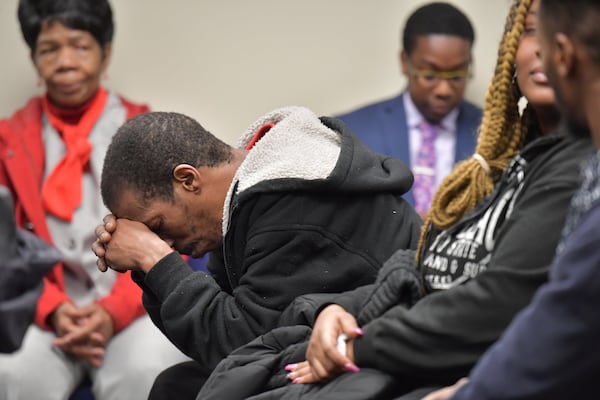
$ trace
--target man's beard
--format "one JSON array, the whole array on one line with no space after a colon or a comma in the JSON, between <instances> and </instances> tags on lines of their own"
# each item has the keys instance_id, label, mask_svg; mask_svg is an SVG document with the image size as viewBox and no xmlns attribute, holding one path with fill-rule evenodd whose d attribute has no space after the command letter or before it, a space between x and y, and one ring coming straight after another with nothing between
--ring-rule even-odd
<instances>
[{"instance_id":1,"label":"man's beard","mask_svg":"<svg viewBox=\"0 0 600 400\"><path fill-rule=\"evenodd\" d=\"M561 124L566 127L570 135L577 137L590 137L590 131L587 123L588 122L577 117L578 113L571 107L566 102L559 86L552 84L555 94L555 101L557 104L561 114ZM554 75L552 71L546 71L547 75L552 83Z\"/></svg>"},{"instance_id":2,"label":"man's beard","mask_svg":"<svg viewBox=\"0 0 600 400\"><path fill-rule=\"evenodd\" d=\"M589 128L587 125L567 116L563 118L563 120L570 134L576 137L590 137L591 133Z\"/></svg>"}]
</instances>

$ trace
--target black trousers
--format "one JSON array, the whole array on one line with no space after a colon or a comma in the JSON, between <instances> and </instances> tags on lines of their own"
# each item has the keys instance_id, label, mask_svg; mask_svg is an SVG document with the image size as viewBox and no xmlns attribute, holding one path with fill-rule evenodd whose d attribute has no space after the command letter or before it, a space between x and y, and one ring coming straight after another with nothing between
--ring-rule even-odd
<instances>
[{"instance_id":1,"label":"black trousers","mask_svg":"<svg viewBox=\"0 0 600 400\"><path fill-rule=\"evenodd\" d=\"M210 371L194 361L189 361L174 365L165 370L158 375L151 389L148 400L167 400L171 399L184 400L195 400L200 390L210 375Z\"/></svg>"}]
</instances>

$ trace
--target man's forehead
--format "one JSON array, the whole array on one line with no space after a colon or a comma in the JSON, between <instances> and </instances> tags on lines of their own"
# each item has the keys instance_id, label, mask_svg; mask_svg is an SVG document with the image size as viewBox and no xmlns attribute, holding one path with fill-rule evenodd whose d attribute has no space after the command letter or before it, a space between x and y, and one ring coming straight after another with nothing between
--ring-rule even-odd
<instances>
[{"instance_id":1,"label":"man's forehead","mask_svg":"<svg viewBox=\"0 0 600 400\"><path fill-rule=\"evenodd\" d=\"M471 47L469 42L465 39L457 36L436 34L437 35L424 35L417 38L416 45L409 57L413 62L418 60L419 62L429 64L428 66L444 68L453 67L462 67L471 62Z\"/></svg>"},{"instance_id":2,"label":"man's forehead","mask_svg":"<svg viewBox=\"0 0 600 400\"><path fill-rule=\"evenodd\" d=\"M112 213L119 218L126 218L140 221L140 215L146 213L149 208L149 201L143 197L139 190L137 190L131 187L125 187L118 191L118 200L116 205L111 210Z\"/></svg>"}]
</instances>

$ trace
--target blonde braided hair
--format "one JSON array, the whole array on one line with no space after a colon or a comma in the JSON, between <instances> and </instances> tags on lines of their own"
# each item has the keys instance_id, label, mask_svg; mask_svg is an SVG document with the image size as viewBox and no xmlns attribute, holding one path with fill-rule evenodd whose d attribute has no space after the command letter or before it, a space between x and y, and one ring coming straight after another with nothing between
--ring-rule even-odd
<instances>
[{"instance_id":1,"label":"blonde braided hair","mask_svg":"<svg viewBox=\"0 0 600 400\"><path fill-rule=\"evenodd\" d=\"M519 95L514 80L516 54L525 25L525 20L532 0L513 0L505 25L503 37L500 43L494 75L487 90L475 153L479 155L460 162L445 179L436 193L422 229L417 252L417 262L420 257L428 230L433 225L440 229L446 229L459 221L464 215L470 211L493 190L495 181L499 178L510 160L521 148L527 133L527 127L518 110ZM483 157L484 162L477 159Z\"/></svg>"}]
</instances>

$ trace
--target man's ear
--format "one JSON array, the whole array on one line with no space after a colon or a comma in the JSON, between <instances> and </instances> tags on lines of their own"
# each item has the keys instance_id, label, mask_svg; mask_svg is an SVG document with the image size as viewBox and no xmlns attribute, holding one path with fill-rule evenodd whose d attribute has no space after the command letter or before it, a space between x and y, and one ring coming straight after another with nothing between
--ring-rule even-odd
<instances>
[{"instance_id":1,"label":"man's ear","mask_svg":"<svg viewBox=\"0 0 600 400\"><path fill-rule=\"evenodd\" d=\"M174 168L173 173L173 179L175 184L180 184L184 190L191 192L195 192L199 190L201 181L201 175L198 169L188 164L179 164Z\"/></svg>"},{"instance_id":2,"label":"man's ear","mask_svg":"<svg viewBox=\"0 0 600 400\"><path fill-rule=\"evenodd\" d=\"M575 72L577 61L577 56L575 47L571 39L563 33L556 33L554 36L553 50L551 59L556 68L556 71L559 76L564 78L572 76Z\"/></svg>"},{"instance_id":3,"label":"man's ear","mask_svg":"<svg viewBox=\"0 0 600 400\"><path fill-rule=\"evenodd\" d=\"M408 60L408 56L404 50L399 51L399 58L401 70L403 74L407 76L409 75Z\"/></svg>"}]
</instances>

